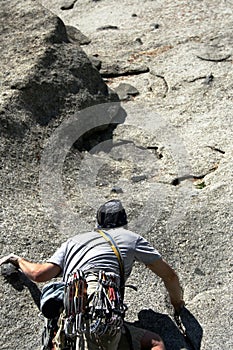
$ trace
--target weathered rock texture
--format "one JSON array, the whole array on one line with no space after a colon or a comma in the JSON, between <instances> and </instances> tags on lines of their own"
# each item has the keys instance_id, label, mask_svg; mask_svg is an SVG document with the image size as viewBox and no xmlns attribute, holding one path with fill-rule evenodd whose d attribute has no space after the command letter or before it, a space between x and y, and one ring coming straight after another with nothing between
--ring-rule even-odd
<instances>
[{"instance_id":1,"label":"weathered rock texture","mask_svg":"<svg viewBox=\"0 0 233 350\"><path fill-rule=\"evenodd\" d=\"M84 52L100 62L98 66L109 87L113 89L124 83L132 85L140 94L121 104L127 115L124 123L103 140L99 137L89 140L87 151L81 155L75 148L68 152L62 170L64 198L61 208L65 205L78 217L77 232L94 226L96 206L115 195L123 201L129 215L130 227L148 238L179 273L188 310L182 316L188 332L197 349L205 350L220 349L232 349L232 179L232 106L232 1L142 1L106 1L81 1L43 0L42 4L60 17L67 26L76 27L91 40ZM2 188L1 250L3 255L11 251L37 261L45 261L70 233L69 227L55 226L54 219L45 215L39 190L39 167L46 149L46 142L60 124L79 108L86 107L97 102L109 101L106 86L81 49L69 42L64 25L58 18L32 1L1 3L4 16L2 35L6 36L1 54L6 63L1 87L3 104L0 127L3 131L1 180ZM38 289L18 274L13 280L1 277L1 349L39 349L42 323L37 315ZM131 281L138 286L139 292L127 290L126 296L129 306L128 319L162 334L168 350L191 349L174 326L163 284L142 266L136 264ZM81 59L87 69L75 71Z\"/></svg>"}]
</instances>

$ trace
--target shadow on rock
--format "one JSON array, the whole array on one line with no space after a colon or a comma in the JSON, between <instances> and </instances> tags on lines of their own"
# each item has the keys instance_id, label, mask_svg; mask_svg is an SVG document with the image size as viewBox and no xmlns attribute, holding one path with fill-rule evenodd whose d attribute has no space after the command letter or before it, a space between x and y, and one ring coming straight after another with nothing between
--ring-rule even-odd
<instances>
[{"instance_id":1,"label":"shadow on rock","mask_svg":"<svg viewBox=\"0 0 233 350\"><path fill-rule=\"evenodd\" d=\"M13 288L20 292L24 290L25 287L27 287L34 301L38 308L40 308L40 300L41 292L40 290L35 283L30 280L20 271L11 266L5 265L1 270L1 274L3 275L7 282L11 284Z\"/></svg>"},{"instance_id":2,"label":"shadow on rock","mask_svg":"<svg viewBox=\"0 0 233 350\"><path fill-rule=\"evenodd\" d=\"M104 104L91 107L81 113L79 119L84 118L83 124L87 123L86 129L89 130L84 133L78 139L74 144L74 147L81 151L86 151L90 152L93 148L100 147L102 151L108 152L113 146L113 137L114 131L119 124L123 124L126 120L127 114L126 112L119 103L114 103L110 104ZM103 123L97 123L98 125L91 128L90 120L98 119L99 117L99 120L103 120ZM107 140L108 146L105 145ZM105 115L105 117L102 116Z\"/></svg>"},{"instance_id":3,"label":"shadow on rock","mask_svg":"<svg viewBox=\"0 0 233 350\"><path fill-rule=\"evenodd\" d=\"M192 350L198 350L200 349L203 331L199 323L187 308L183 308L180 317L185 333L186 334L182 334L182 331L178 328L176 324L168 315L157 313L150 309L148 310L141 310L138 315L138 321L134 322L134 325L154 332L160 335L164 341L167 350L179 350L183 349Z\"/></svg>"}]
</instances>

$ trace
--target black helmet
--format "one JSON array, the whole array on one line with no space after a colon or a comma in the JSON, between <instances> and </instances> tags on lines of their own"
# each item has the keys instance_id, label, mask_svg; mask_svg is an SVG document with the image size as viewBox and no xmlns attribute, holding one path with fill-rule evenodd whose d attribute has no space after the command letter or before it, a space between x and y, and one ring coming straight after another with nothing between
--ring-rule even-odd
<instances>
[{"instance_id":1,"label":"black helmet","mask_svg":"<svg viewBox=\"0 0 233 350\"><path fill-rule=\"evenodd\" d=\"M120 200L114 200L116 199L108 201L101 206L100 207L97 212L97 221L99 226L105 228L113 228L123 226L127 224L127 216L125 211Z\"/></svg>"}]
</instances>

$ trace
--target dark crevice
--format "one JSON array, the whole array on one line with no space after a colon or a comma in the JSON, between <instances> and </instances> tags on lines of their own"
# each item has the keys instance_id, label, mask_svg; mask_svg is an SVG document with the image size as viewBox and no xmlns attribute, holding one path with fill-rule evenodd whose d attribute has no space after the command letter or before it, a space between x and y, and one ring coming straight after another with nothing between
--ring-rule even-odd
<instances>
[{"instance_id":1,"label":"dark crevice","mask_svg":"<svg viewBox=\"0 0 233 350\"><path fill-rule=\"evenodd\" d=\"M172 180L171 184L174 186L180 185L179 184L183 181L189 179L194 180L192 181L204 179L204 177L214 171L219 167L216 166L212 168L207 171L207 173L199 175L194 175L188 174L183 176L177 177L176 178Z\"/></svg>"},{"instance_id":2,"label":"dark crevice","mask_svg":"<svg viewBox=\"0 0 233 350\"><path fill-rule=\"evenodd\" d=\"M163 158L163 154L160 152L159 151L159 147L157 146L147 146L147 149L150 150L154 151L154 152L156 155L158 159L162 159Z\"/></svg>"},{"instance_id":3,"label":"dark crevice","mask_svg":"<svg viewBox=\"0 0 233 350\"><path fill-rule=\"evenodd\" d=\"M190 80L187 81L190 83L192 83L199 80L204 80L203 83L203 84L207 84L207 85L211 83L213 81L214 77L212 73L209 73L211 74L205 76L201 76L194 78Z\"/></svg>"},{"instance_id":4,"label":"dark crevice","mask_svg":"<svg viewBox=\"0 0 233 350\"><path fill-rule=\"evenodd\" d=\"M78 0L72 0L74 1L71 0L69 3L69 1L59 8L62 10L68 10L73 9L74 6L77 1Z\"/></svg>"},{"instance_id":5,"label":"dark crevice","mask_svg":"<svg viewBox=\"0 0 233 350\"><path fill-rule=\"evenodd\" d=\"M97 29L98 31L105 30L119 30L119 27L118 27L114 25L106 25L104 26L98 27Z\"/></svg>"},{"instance_id":6,"label":"dark crevice","mask_svg":"<svg viewBox=\"0 0 233 350\"><path fill-rule=\"evenodd\" d=\"M144 69L130 69L126 71L106 71L100 72L102 77L105 78L113 78L127 76L139 75L142 74L147 73L149 72L149 68L147 67Z\"/></svg>"},{"instance_id":7,"label":"dark crevice","mask_svg":"<svg viewBox=\"0 0 233 350\"><path fill-rule=\"evenodd\" d=\"M231 54L227 55L225 57L219 58L212 58L197 56L197 58L198 58L205 61L218 62L223 62L227 60L231 57Z\"/></svg>"},{"instance_id":8,"label":"dark crevice","mask_svg":"<svg viewBox=\"0 0 233 350\"><path fill-rule=\"evenodd\" d=\"M218 152L222 154L226 154L224 153L226 152L218 148L211 146L206 146L209 148L214 151Z\"/></svg>"},{"instance_id":9,"label":"dark crevice","mask_svg":"<svg viewBox=\"0 0 233 350\"><path fill-rule=\"evenodd\" d=\"M155 76L163 80L165 87L165 92L163 96L164 97L166 97L169 90L169 86L164 76L156 74Z\"/></svg>"}]
</instances>

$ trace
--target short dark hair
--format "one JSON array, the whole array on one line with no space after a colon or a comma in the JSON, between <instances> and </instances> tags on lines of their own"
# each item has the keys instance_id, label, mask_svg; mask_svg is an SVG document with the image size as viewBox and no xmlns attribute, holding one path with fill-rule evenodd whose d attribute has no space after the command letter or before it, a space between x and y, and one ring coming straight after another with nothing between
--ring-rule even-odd
<instances>
[{"instance_id":1,"label":"short dark hair","mask_svg":"<svg viewBox=\"0 0 233 350\"><path fill-rule=\"evenodd\" d=\"M113 199L113 200L108 201L102 205L100 207L97 212L97 220L99 227L106 228L113 228L122 226L127 225L127 216L124 208L120 200Z\"/></svg>"}]
</instances>

